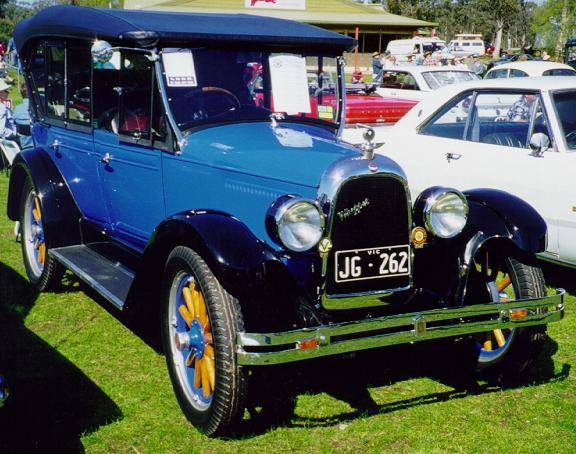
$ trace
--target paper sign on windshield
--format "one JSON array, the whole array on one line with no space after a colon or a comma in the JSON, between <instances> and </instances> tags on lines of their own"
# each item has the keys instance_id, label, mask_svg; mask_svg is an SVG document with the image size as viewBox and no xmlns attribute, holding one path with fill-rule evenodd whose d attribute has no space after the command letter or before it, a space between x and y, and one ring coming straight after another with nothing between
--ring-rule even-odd
<instances>
[{"instance_id":1,"label":"paper sign on windshield","mask_svg":"<svg viewBox=\"0 0 576 454\"><path fill-rule=\"evenodd\" d=\"M274 104L274 110L277 112L285 112L290 115L301 113L310 113L311 111L309 91L305 58L295 55L275 55L269 57L273 100Z\"/></svg>"},{"instance_id":2,"label":"paper sign on windshield","mask_svg":"<svg viewBox=\"0 0 576 454\"><path fill-rule=\"evenodd\" d=\"M171 52L163 53L162 56L166 77L167 87L195 87L198 85L197 80L193 56L191 50L184 50L176 52Z\"/></svg>"}]
</instances>

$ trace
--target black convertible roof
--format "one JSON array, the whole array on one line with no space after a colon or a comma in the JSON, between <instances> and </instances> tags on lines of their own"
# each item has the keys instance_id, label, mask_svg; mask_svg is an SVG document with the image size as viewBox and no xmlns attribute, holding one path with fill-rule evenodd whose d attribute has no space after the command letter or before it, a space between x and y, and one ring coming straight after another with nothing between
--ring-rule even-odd
<instances>
[{"instance_id":1,"label":"black convertible roof","mask_svg":"<svg viewBox=\"0 0 576 454\"><path fill-rule=\"evenodd\" d=\"M55 6L44 9L31 18L21 21L16 27L14 34L16 46L19 52L23 51L31 40L41 37L68 37L109 40L114 42L127 41L142 47L149 47L159 44L214 45L230 44L268 49L286 48L304 50L322 50L329 53L338 54L355 47L356 42L353 38L302 23L281 19L241 14L202 14L106 9L72 6Z\"/></svg>"}]
</instances>

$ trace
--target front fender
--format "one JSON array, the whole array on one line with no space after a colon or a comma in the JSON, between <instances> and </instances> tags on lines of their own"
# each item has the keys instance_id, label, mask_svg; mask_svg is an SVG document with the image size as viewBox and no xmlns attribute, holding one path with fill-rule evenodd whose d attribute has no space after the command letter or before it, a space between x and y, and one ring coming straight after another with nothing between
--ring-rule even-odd
<instances>
[{"instance_id":1,"label":"front fender","mask_svg":"<svg viewBox=\"0 0 576 454\"><path fill-rule=\"evenodd\" d=\"M188 246L202 257L225 290L240 301L243 309L250 310L247 306L251 305L261 311L262 307L275 307L285 303L293 305L303 291L288 266L276 252L253 234L247 226L238 219L226 213L214 211L202 211L197 210L179 213L163 221L155 230L146 247L137 276L144 284L153 282L155 276L161 276L168 256L175 247L181 245ZM275 311L276 318L282 313Z\"/></svg>"},{"instance_id":2,"label":"front fender","mask_svg":"<svg viewBox=\"0 0 576 454\"><path fill-rule=\"evenodd\" d=\"M522 251L529 254L534 254L545 251L546 245L547 226L544 220L533 207L522 199L505 191L490 189L477 189L464 192L471 207L470 214L470 224L480 231L489 236L502 235L506 232L515 245Z\"/></svg>"},{"instance_id":3,"label":"front fender","mask_svg":"<svg viewBox=\"0 0 576 454\"><path fill-rule=\"evenodd\" d=\"M26 178L30 178L42 201L42 219L48 248L80 244L80 237L79 221L81 217L80 211L62 175L48 154L42 149L25 150L18 154L14 160L10 177L7 210L8 217L14 221L19 220L23 186Z\"/></svg>"}]
</instances>

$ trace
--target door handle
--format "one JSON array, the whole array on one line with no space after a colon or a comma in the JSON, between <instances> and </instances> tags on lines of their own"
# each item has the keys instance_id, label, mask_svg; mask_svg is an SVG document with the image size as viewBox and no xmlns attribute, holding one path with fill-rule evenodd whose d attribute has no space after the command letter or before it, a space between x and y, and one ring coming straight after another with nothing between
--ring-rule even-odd
<instances>
[{"instance_id":1,"label":"door handle","mask_svg":"<svg viewBox=\"0 0 576 454\"><path fill-rule=\"evenodd\" d=\"M55 151L57 151L61 143L58 139L56 139L50 144L50 148Z\"/></svg>"},{"instance_id":2,"label":"door handle","mask_svg":"<svg viewBox=\"0 0 576 454\"><path fill-rule=\"evenodd\" d=\"M458 160L463 156L460 154L447 152L446 154L445 152L445 156L448 162L449 162L452 160Z\"/></svg>"},{"instance_id":3,"label":"door handle","mask_svg":"<svg viewBox=\"0 0 576 454\"><path fill-rule=\"evenodd\" d=\"M110 163L111 159L111 157L109 153L106 153L102 156L101 161L101 162L107 165Z\"/></svg>"}]
</instances>

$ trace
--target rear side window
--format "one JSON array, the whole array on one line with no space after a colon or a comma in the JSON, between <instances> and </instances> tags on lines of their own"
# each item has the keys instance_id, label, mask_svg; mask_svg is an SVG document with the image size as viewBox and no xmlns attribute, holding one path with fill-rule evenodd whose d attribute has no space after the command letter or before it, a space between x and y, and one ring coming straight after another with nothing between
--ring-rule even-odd
<instances>
[{"instance_id":1,"label":"rear side window","mask_svg":"<svg viewBox=\"0 0 576 454\"><path fill-rule=\"evenodd\" d=\"M65 120L65 48L63 44L48 44L46 48L47 58L47 71L46 104L46 115L53 118Z\"/></svg>"},{"instance_id":2,"label":"rear side window","mask_svg":"<svg viewBox=\"0 0 576 454\"><path fill-rule=\"evenodd\" d=\"M67 118L71 122L87 125L90 125L91 103L91 58L90 49L86 46L78 45L69 45L67 51L67 69L68 75Z\"/></svg>"},{"instance_id":3,"label":"rear side window","mask_svg":"<svg viewBox=\"0 0 576 454\"><path fill-rule=\"evenodd\" d=\"M563 68L557 68L559 69L554 69L548 70L543 73L543 76L576 76L576 71L575 71L571 69Z\"/></svg>"},{"instance_id":4,"label":"rear side window","mask_svg":"<svg viewBox=\"0 0 576 454\"><path fill-rule=\"evenodd\" d=\"M29 70L31 81L33 99L39 113L45 115L46 97L46 63L44 43L40 43L31 54L29 65Z\"/></svg>"}]
</instances>

